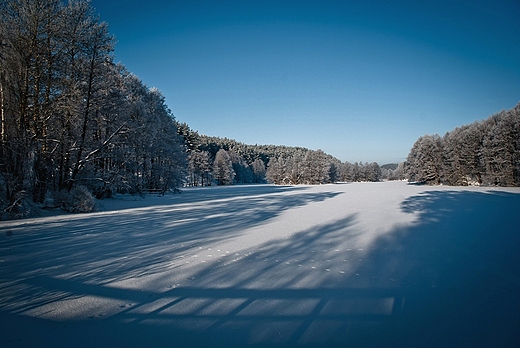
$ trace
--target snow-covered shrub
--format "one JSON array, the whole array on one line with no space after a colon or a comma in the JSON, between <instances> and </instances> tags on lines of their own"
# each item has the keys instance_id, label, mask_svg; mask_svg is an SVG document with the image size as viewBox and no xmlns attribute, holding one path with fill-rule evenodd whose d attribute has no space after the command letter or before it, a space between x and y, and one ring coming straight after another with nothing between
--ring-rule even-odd
<instances>
[{"instance_id":1,"label":"snow-covered shrub","mask_svg":"<svg viewBox=\"0 0 520 348\"><path fill-rule=\"evenodd\" d=\"M0 220L20 219L35 216L37 215L37 210L35 206L31 201L25 191L17 191L12 197L11 201L4 200L0 200Z\"/></svg>"},{"instance_id":2,"label":"snow-covered shrub","mask_svg":"<svg viewBox=\"0 0 520 348\"><path fill-rule=\"evenodd\" d=\"M479 181L475 178L470 176L466 176L466 180L467 186L479 186L481 185Z\"/></svg>"},{"instance_id":3,"label":"snow-covered shrub","mask_svg":"<svg viewBox=\"0 0 520 348\"><path fill-rule=\"evenodd\" d=\"M65 190L58 193L55 198L56 204L61 207L65 211L74 213L91 212L97 210L96 201L94 197L87 187L79 185L74 187L69 191Z\"/></svg>"}]
</instances>

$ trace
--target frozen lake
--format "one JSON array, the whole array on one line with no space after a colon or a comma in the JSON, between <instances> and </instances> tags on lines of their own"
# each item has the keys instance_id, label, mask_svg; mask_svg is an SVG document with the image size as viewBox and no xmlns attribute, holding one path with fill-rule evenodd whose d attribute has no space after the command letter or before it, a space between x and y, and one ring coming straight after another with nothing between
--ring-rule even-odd
<instances>
[{"instance_id":1,"label":"frozen lake","mask_svg":"<svg viewBox=\"0 0 520 348\"><path fill-rule=\"evenodd\" d=\"M183 346L346 346L475 346L520 347L520 189L415 186L402 182L385 182L292 187L264 185L199 188L187 189L181 194L162 197L124 198L102 201L100 211L92 214L64 214L24 220L0 222L0 347Z\"/></svg>"}]
</instances>

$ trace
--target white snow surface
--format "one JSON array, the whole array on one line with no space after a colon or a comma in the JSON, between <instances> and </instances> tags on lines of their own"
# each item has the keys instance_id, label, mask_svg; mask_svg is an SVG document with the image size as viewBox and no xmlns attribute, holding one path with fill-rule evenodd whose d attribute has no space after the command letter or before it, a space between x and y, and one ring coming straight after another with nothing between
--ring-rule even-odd
<instances>
[{"instance_id":1,"label":"white snow surface","mask_svg":"<svg viewBox=\"0 0 520 348\"><path fill-rule=\"evenodd\" d=\"M309 186L283 186L261 185L185 189L182 194L142 198L126 197L100 201L100 211L88 214L57 214L31 219L0 222L0 347L50 347L291 346L390 346L409 347L471 346L518 347L520 340L520 188L434 187L411 185L404 182L384 182Z\"/></svg>"}]
</instances>

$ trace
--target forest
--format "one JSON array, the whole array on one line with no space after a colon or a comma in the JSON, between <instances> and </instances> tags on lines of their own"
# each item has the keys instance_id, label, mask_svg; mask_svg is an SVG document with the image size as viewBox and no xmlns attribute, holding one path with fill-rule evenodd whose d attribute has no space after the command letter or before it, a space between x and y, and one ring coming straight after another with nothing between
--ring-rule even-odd
<instances>
[{"instance_id":1,"label":"forest","mask_svg":"<svg viewBox=\"0 0 520 348\"><path fill-rule=\"evenodd\" d=\"M163 193L186 186L204 186L270 182L283 185L320 184L353 181L408 180L426 184L519 186L520 182L519 104L512 110L500 112L486 120L458 128L442 137L427 135L420 137L413 146L405 163L381 166L377 163L357 163L343 162L321 150L275 145L247 145L230 139L200 135L185 123L178 122L165 102L165 98L157 88L150 88L121 64L114 62L115 38L109 33L107 24L100 21L87 0L60 1L7 0L0 2L0 219L31 216L36 206L73 212L91 211L95 209L95 200L121 193L132 194Z\"/></svg>"},{"instance_id":2,"label":"forest","mask_svg":"<svg viewBox=\"0 0 520 348\"><path fill-rule=\"evenodd\" d=\"M31 202L58 207L71 211L90 210L93 202L91 195L101 198L117 192L136 193L152 190L164 190L182 185L186 172L187 156L182 138L178 136L175 120L162 95L157 89L148 87L120 64L114 64L113 53L115 39L109 34L106 23L100 23L88 1L39 0L8 1L0 2L0 40L1 44L0 67L1 138L0 149L0 209L2 215L23 216L31 212Z\"/></svg>"},{"instance_id":3,"label":"forest","mask_svg":"<svg viewBox=\"0 0 520 348\"><path fill-rule=\"evenodd\" d=\"M422 136L414 143L406 160L406 173L409 181L430 184L461 185L510 186L520 186L520 102L513 109L500 112L484 120L460 127L448 132L442 137L436 134Z\"/></svg>"},{"instance_id":4,"label":"forest","mask_svg":"<svg viewBox=\"0 0 520 348\"><path fill-rule=\"evenodd\" d=\"M290 185L307 184L322 184L351 181L379 181L383 179L404 179L404 164L380 167L378 163L357 163L343 162L321 150L313 150L305 148L276 145L248 145L230 139L200 135L195 131L191 130L186 123L178 124L178 132L184 138L187 145L188 159L188 175L185 185L190 186L208 186L214 183L218 185L256 183L269 183Z\"/></svg>"}]
</instances>

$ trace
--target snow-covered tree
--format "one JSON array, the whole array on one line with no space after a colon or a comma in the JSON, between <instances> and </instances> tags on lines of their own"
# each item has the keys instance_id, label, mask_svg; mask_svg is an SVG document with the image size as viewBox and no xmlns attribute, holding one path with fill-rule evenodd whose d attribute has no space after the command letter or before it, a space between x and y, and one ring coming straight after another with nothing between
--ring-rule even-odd
<instances>
[{"instance_id":1,"label":"snow-covered tree","mask_svg":"<svg viewBox=\"0 0 520 348\"><path fill-rule=\"evenodd\" d=\"M305 155L302 162L303 169L302 178L303 183L308 184L323 184L329 182L329 174L330 162L326 154L321 150L314 151L309 149Z\"/></svg>"},{"instance_id":2,"label":"snow-covered tree","mask_svg":"<svg viewBox=\"0 0 520 348\"><path fill-rule=\"evenodd\" d=\"M481 173L479 153L481 148L483 135L480 124L476 123L468 126L459 127L448 133L442 138L444 165L442 182L446 184L453 185L467 185L470 183L481 183Z\"/></svg>"},{"instance_id":3,"label":"snow-covered tree","mask_svg":"<svg viewBox=\"0 0 520 348\"><path fill-rule=\"evenodd\" d=\"M0 92L1 112L0 171L3 190L0 200L0 212L13 211L24 199L42 203L49 192L64 190L71 191L74 186L81 185L100 197L119 190L134 191L148 188L165 189L170 186L180 185L186 168L186 149L182 138L178 136L174 118L164 103L164 99L158 90L150 89L123 67L113 62L114 38L109 34L107 24L99 22L87 0L6 0L0 2Z\"/></svg>"},{"instance_id":4,"label":"snow-covered tree","mask_svg":"<svg viewBox=\"0 0 520 348\"><path fill-rule=\"evenodd\" d=\"M242 156L238 155L235 151L229 151L228 153L230 157L232 163L233 171L235 172L234 183L242 184L249 183L253 183L253 171L251 167Z\"/></svg>"},{"instance_id":5,"label":"snow-covered tree","mask_svg":"<svg viewBox=\"0 0 520 348\"><path fill-rule=\"evenodd\" d=\"M265 162L258 158L256 159L255 159L251 166L252 166L253 173L254 177L253 176L254 183L261 183L265 181L266 173L266 169Z\"/></svg>"},{"instance_id":6,"label":"snow-covered tree","mask_svg":"<svg viewBox=\"0 0 520 348\"><path fill-rule=\"evenodd\" d=\"M266 175L266 179L270 182L276 184L283 184L286 177L286 162L284 158L280 157L276 158L272 158L269 162L267 168Z\"/></svg>"},{"instance_id":7,"label":"snow-covered tree","mask_svg":"<svg viewBox=\"0 0 520 348\"><path fill-rule=\"evenodd\" d=\"M366 165L365 168L365 181L372 182L377 182L381 180L382 178L382 174L381 169L378 163L377 162L373 162L371 163Z\"/></svg>"},{"instance_id":8,"label":"snow-covered tree","mask_svg":"<svg viewBox=\"0 0 520 348\"><path fill-rule=\"evenodd\" d=\"M192 151L189 156L189 181L191 186L200 186L210 185L211 181L211 171L212 169L210 156L209 152L205 151Z\"/></svg>"},{"instance_id":9,"label":"snow-covered tree","mask_svg":"<svg viewBox=\"0 0 520 348\"><path fill-rule=\"evenodd\" d=\"M405 180L406 178L406 164L405 162L402 162L398 163L396 168L390 172L387 178L389 180Z\"/></svg>"},{"instance_id":10,"label":"snow-covered tree","mask_svg":"<svg viewBox=\"0 0 520 348\"><path fill-rule=\"evenodd\" d=\"M437 135L424 135L417 140L407 158L409 180L429 184L439 184L441 181L442 159L442 149L441 138Z\"/></svg>"},{"instance_id":11,"label":"snow-covered tree","mask_svg":"<svg viewBox=\"0 0 520 348\"><path fill-rule=\"evenodd\" d=\"M437 135L420 137L413 146L407 158L407 173L411 181L419 181L432 184L442 183L452 185L460 185L477 184L507 186L520 186L520 103L512 109L496 114L483 121L460 127L453 130L441 138Z\"/></svg>"},{"instance_id":12,"label":"snow-covered tree","mask_svg":"<svg viewBox=\"0 0 520 348\"><path fill-rule=\"evenodd\" d=\"M354 178L353 172L353 168L352 164L347 161L343 163L341 163L340 170L340 181L345 182L349 182L353 181L353 176Z\"/></svg>"},{"instance_id":13,"label":"snow-covered tree","mask_svg":"<svg viewBox=\"0 0 520 348\"><path fill-rule=\"evenodd\" d=\"M520 104L517 107L507 112L503 111L490 119L491 127L484 137L482 144L481 157L485 167L485 173L483 176L484 183L489 185L510 186L520 185Z\"/></svg>"},{"instance_id":14,"label":"snow-covered tree","mask_svg":"<svg viewBox=\"0 0 520 348\"><path fill-rule=\"evenodd\" d=\"M220 149L217 153L213 165L213 174L215 179L218 185L228 185L232 184L235 176L235 173L233 169L233 165L230 156L226 150Z\"/></svg>"}]
</instances>

